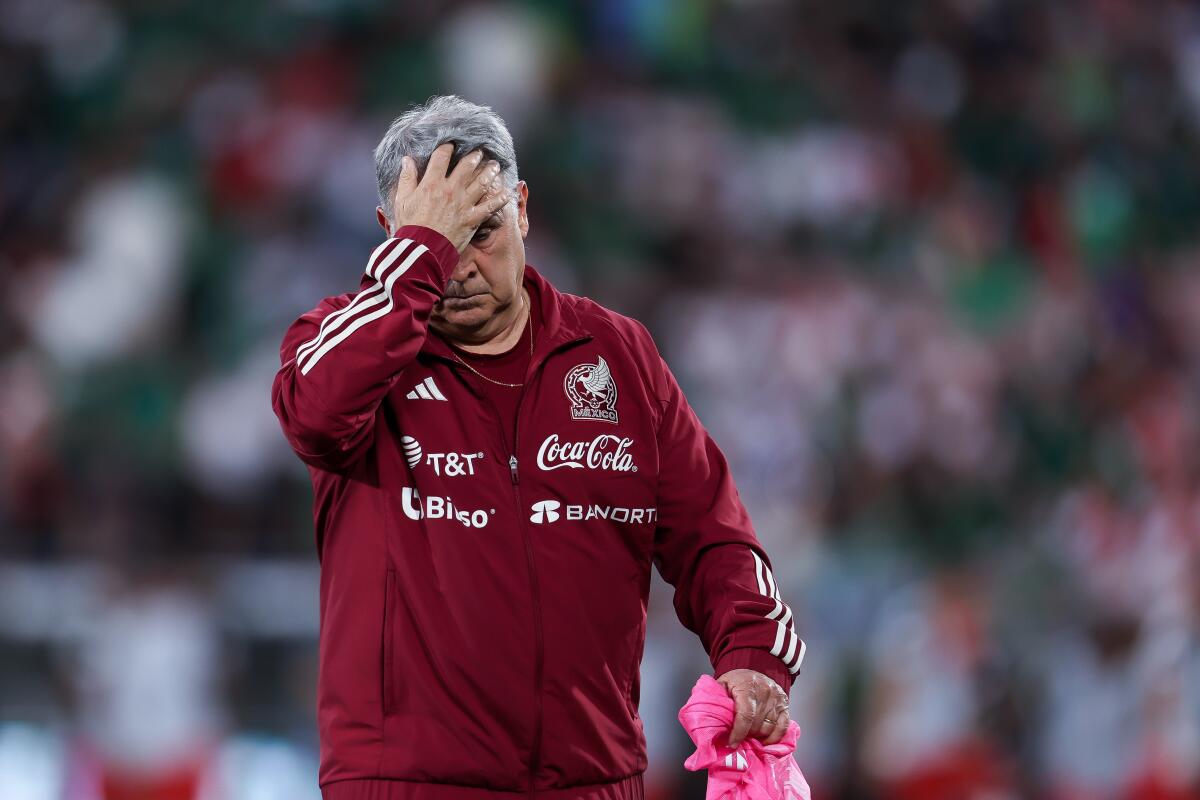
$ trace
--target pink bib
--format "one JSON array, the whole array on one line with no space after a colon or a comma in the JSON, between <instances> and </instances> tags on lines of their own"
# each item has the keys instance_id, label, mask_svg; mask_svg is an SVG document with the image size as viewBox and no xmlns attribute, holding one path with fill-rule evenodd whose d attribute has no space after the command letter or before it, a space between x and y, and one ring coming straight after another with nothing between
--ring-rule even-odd
<instances>
[{"instance_id":1,"label":"pink bib","mask_svg":"<svg viewBox=\"0 0 1200 800\"><path fill-rule=\"evenodd\" d=\"M801 732L796 721L790 721L784 737L776 743L767 747L760 739L748 737L735 749L726 744L733 725L736 707L724 686L708 675L702 675L696 683L687 702L679 711L678 718L698 749L683 764L691 772L707 768L709 775L706 800L811 800L810 789L792 754Z\"/></svg>"}]
</instances>

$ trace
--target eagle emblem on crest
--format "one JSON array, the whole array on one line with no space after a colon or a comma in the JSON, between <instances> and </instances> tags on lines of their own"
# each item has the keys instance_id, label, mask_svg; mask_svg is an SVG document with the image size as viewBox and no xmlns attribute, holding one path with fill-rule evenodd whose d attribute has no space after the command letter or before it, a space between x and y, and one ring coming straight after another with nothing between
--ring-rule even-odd
<instances>
[{"instance_id":1,"label":"eagle emblem on crest","mask_svg":"<svg viewBox=\"0 0 1200 800\"><path fill-rule=\"evenodd\" d=\"M578 365L567 372L564 381L564 390L572 405L571 414L574 420L597 420L617 424L618 416L616 409L617 397L617 388L609 366L602 356L597 356L597 364L587 363Z\"/></svg>"}]
</instances>

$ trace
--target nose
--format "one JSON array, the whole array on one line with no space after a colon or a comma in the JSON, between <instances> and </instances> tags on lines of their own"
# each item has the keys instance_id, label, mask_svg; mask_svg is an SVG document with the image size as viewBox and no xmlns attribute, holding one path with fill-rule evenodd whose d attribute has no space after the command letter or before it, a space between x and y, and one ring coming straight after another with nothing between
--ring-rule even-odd
<instances>
[{"instance_id":1,"label":"nose","mask_svg":"<svg viewBox=\"0 0 1200 800\"><path fill-rule=\"evenodd\" d=\"M465 283L477 274L477 269L472 248L469 245L460 255L459 259L454 269L451 274L450 279L461 284Z\"/></svg>"}]
</instances>

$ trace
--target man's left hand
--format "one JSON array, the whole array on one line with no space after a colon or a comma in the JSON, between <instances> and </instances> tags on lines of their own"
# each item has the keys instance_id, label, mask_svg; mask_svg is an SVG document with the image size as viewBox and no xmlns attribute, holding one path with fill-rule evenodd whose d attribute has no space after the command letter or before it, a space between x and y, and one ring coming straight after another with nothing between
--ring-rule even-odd
<instances>
[{"instance_id":1,"label":"man's left hand","mask_svg":"<svg viewBox=\"0 0 1200 800\"><path fill-rule=\"evenodd\" d=\"M739 668L730 670L720 676L717 681L724 686L736 704L734 724L728 742L730 747L736 747L748 736L761 739L767 746L781 740L789 724L789 698L778 683L766 675L751 669Z\"/></svg>"}]
</instances>

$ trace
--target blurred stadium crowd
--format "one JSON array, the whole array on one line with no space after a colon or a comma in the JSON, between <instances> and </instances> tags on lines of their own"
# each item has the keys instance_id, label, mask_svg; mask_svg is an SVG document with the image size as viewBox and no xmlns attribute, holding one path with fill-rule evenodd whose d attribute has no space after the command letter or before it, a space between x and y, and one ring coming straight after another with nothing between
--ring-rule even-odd
<instances>
[{"instance_id":1,"label":"blurred stadium crowd","mask_svg":"<svg viewBox=\"0 0 1200 800\"><path fill-rule=\"evenodd\" d=\"M229 800L315 797L315 569L307 476L281 437L268 401L282 330L321 297L350 290L377 239L371 150L392 117L429 95L451 91L498 109L510 126L530 193L528 260L560 285L645 320L725 453L810 647L792 701L803 735L797 755L819 798L1019 798L1163 800L1200 797L1200 416L1200 6L1163 0L936 0L932 1L630 0L489 4L368 0L4 0L0 8L0 795L7 800ZM683 773L688 743L674 716L707 661L656 578L642 687L652 798L703 797L703 778Z\"/></svg>"}]
</instances>

